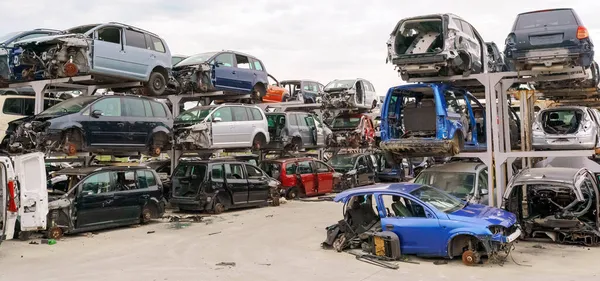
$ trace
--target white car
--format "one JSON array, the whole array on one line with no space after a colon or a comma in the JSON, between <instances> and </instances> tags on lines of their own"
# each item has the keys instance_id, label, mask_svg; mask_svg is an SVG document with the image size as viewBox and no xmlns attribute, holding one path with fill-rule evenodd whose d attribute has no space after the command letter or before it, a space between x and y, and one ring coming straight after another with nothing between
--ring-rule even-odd
<instances>
[{"instance_id":1,"label":"white car","mask_svg":"<svg viewBox=\"0 0 600 281\"><path fill-rule=\"evenodd\" d=\"M325 86L323 96L321 102L326 106L332 108L355 108L355 107L372 109L376 107L379 99L372 84L368 81L361 78L356 79L334 80L330 82Z\"/></svg>"}]
</instances>

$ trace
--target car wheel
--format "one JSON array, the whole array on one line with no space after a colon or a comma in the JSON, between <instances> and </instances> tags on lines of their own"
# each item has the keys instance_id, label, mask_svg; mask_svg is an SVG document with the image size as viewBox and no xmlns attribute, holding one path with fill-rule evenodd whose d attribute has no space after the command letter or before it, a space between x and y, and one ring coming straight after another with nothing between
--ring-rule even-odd
<instances>
[{"instance_id":1,"label":"car wheel","mask_svg":"<svg viewBox=\"0 0 600 281\"><path fill-rule=\"evenodd\" d=\"M478 254L471 250L465 250L467 251L463 252L462 257L463 264L467 265L468 266L472 266L479 263L480 259Z\"/></svg>"},{"instance_id":2,"label":"car wheel","mask_svg":"<svg viewBox=\"0 0 600 281\"><path fill-rule=\"evenodd\" d=\"M284 95L282 99L282 102L288 102L290 98L288 95Z\"/></svg>"},{"instance_id":3,"label":"car wheel","mask_svg":"<svg viewBox=\"0 0 600 281\"><path fill-rule=\"evenodd\" d=\"M254 150L258 150L262 149L265 145L266 143L266 139L264 135L260 133L254 137L254 138L252 142L252 149Z\"/></svg>"},{"instance_id":4,"label":"car wheel","mask_svg":"<svg viewBox=\"0 0 600 281\"><path fill-rule=\"evenodd\" d=\"M56 240L61 239L64 235L62 228L56 226L51 228L47 231L46 237L47 235L47 238Z\"/></svg>"},{"instance_id":5,"label":"car wheel","mask_svg":"<svg viewBox=\"0 0 600 281\"><path fill-rule=\"evenodd\" d=\"M275 206L279 206L280 204L280 197L274 197L272 200L272 205Z\"/></svg>"},{"instance_id":6,"label":"car wheel","mask_svg":"<svg viewBox=\"0 0 600 281\"><path fill-rule=\"evenodd\" d=\"M146 92L150 95L155 96L159 96L163 94L165 92L166 88L166 79L163 74L157 71L155 71L151 73L149 80L146 85Z\"/></svg>"},{"instance_id":7,"label":"car wheel","mask_svg":"<svg viewBox=\"0 0 600 281\"><path fill-rule=\"evenodd\" d=\"M251 99L254 99L252 100L262 102L263 97L266 95L266 89L260 84L256 84L253 88L251 94Z\"/></svg>"},{"instance_id":8,"label":"car wheel","mask_svg":"<svg viewBox=\"0 0 600 281\"><path fill-rule=\"evenodd\" d=\"M226 209L224 204L222 203L217 199L215 200L217 200L214 204L212 211L213 214L220 214L224 212L225 210Z\"/></svg>"},{"instance_id":9,"label":"car wheel","mask_svg":"<svg viewBox=\"0 0 600 281\"><path fill-rule=\"evenodd\" d=\"M297 199L298 197L298 188L294 187L294 188L289 189L286 195L286 199L290 200Z\"/></svg>"}]
</instances>

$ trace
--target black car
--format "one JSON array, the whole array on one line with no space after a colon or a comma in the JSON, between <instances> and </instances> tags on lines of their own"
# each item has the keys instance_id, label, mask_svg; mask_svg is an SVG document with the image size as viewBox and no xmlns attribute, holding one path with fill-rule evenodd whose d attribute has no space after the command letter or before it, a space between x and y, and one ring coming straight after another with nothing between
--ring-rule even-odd
<instances>
[{"instance_id":1,"label":"black car","mask_svg":"<svg viewBox=\"0 0 600 281\"><path fill-rule=\"evenodd\" d=\"M519 14L513 25L512 31L506 39L505 56L511 63L512 70L534 70L538 68L545 69L560 67L582 66L588 69L593 63L594 47L587 30L574 10L570 8L564 9L554 9L528 12Z\"/></svg>"},{"instance_id":2,"label":"black car","mask_svg":"<svg viewBox=\"0 0 600 281\"><path fill-rule=\"evenodd\" d=\"M69 168L56 172L54 176L67 176L67 192L56 189L51 190L49 194L47 236L54 239L59 239L65 233L73 233L90 231L120 226L147 222L154 218L162 217L165 210L165 205L162 193L162 183L156 172L148 167L138 166L131 167L125 166L114 166L98 167L93 166L82 168Z\"/></svg>"},{"instance_id":3,"label":"black car","mask_svg":"<svg viewBox=\"0 0 600 281\"><path fill-rule=\"evenodd\" d=\"M229 209L235 208L267 205L269 200L278 192L280 183L269 176L257 166L239 161L224 159L215 159L211 160L185 161L180 162L172 174L171 181L173 193L170 203L172 207L177 207L181 210L208 211L218 214Z\"/></svg>"},{"instance_id":4,"label":"black car","mask_svg":"<svg viewBox=\"0 0 600 281\"><path fill-rule=\"evenodd\" d=\"M335 191L339 191L365 185L374 184L376 179L377 165L378 165L376 157L369 153L358 153L354 154L337 154L326 162L333 167L336 172L341 174L340 179L341 177L340 183L333 187Z\"/></svg>"},{"instance_id":5,"label":"black car","mask_svg":"<svg viewBox=\"0 0 600 281\"><path fill-rule=\"evenodd\" d=\"M172 132L173 122L172 115L164 103L147 97L118 95L108 95L104 96L85 96L73 98L60 103L35 116L22 118L9 123L9 128L7 132L10 136L8 147L10 151L63 151L72 156L78 152L109 152L113 154L121 152L140 152L156 156L169 147Z\"/></svg>"}]
</instances>

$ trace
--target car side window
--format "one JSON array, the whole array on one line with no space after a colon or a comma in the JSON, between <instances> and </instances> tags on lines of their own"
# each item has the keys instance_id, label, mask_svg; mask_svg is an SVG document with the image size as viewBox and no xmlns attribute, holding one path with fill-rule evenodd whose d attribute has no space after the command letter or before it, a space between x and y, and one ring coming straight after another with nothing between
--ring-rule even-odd
<instances>
[{"instance_id":1,"label":"car side window","mask_svg":"<svg viewBox=\"0 0 600 281\"><path fill-rule=\"evenodd\" d=\"M92 107L92 111L94 110L98 110L102 111L103 115L103 116L116 117L121 116L121 103L120 98L105 98L95 103Z\"/></svg>"},{"instance_id":2,"label":"car side window","mask_svg":"<svg viewBox=\"0 0 600 281\"><path fill-rule=\"evenodd\" d=\"M3 113L6 114L17 114L21 115L22 113L22 100L24 99L18 98L6 98L4 102L3 109Z\"/></svg>"},{"instance_id":3,"label":"car side window","mask_svg":"<svg viewBox=\"0 0 600 281\"><path fill-rule=\"evenodd\" d=\"M232 122L233 120L231 107L225 106L227 107L222 107L216 110L213 114L213 119L216 118L221 118L221 122Z\"/></svg>"},{"instance_id":4,"label":"car side window","mask_svg":"<svg viewBox=\"0 0 600 281\"><path fill-rule=\"evenodd\" d=\"M150 101L146 100L143 100L143 103L145 111L145 116L149 117L153 117L152 107L151 106Z\"/></svg>"},{"instance_id":5,"label":"car side window","mask_svg":"<svg viewBox=\"0 0 600 281\"><path fill-rule=\"evenodd\" d=\"M220 165L214 165L212 166L211 177L214 180L222 180L224 175L224 170L223 165L219 164Z\"/></svg>"},{"instance_id":6,"label":"car side window","mask_svg":"<svg viewBox=\"0 0 600 281\"><path fill-rule=\"evenodd\" d=\"M245 165L249 180L250 179L261 179L264 175L262 171L255 167L247 164Z\"/></svg>"},{"instance_id":7,"label":"car side window","mask_svg":"<svg viewBox=\"0 0 600 281\"><path fill-rule=\"evenodd\" d=\"M463 32L465 32L465 33L473 38L475 38L475 37L474 33L470 24L464 21L460 21L461 23Z\"/></svg>"},{"instance_id":8,"label":"car side window","mask_svg":"<svg viewBox=\"0 0 600 281\"><path fill-rule=\"evenodd\" d=\"M311 161L301 161L303 162L298 162L298 170L300 174L312 174L313 172L313 170L311 166Z\"/></svg>"},{"instance_id":9,"label":"car side window","mask_svg":"<svg viewBox=\"0 0 600 281\"><path fill-rule=\"evenodd\" d=\"M234 57L232 53L222 53L215 58L215 62L228 67L233 67L234 63Z\"/></svg>"},{"instance_id":10,"label":"car side window","mask_svg":"<svg viewBox=\"0 0 600 281\"><path fill-rule=\"evenodd\" d=\"M291 126L297 126L299 125L296 117L298 115L296 114L289 114L289 121L291 122L289 122Z\"/></svg>"},{"instance_id":11,"label":"car side window","mask_svg":"<svg viewBox=\"0 0 600 281\"><path fill-rule=\"evenodd\" d=\"M161 39L154 36L151 36L152 43L155 51L165 53L166 51L166 49Z\"/></svg>"},{"instance_id":12,"label":"car side window","mask_svg":"<svg viewBox=\"0 0 600 281\"><path fill-rule=\"evenodd\" d=\"M141 189L156 186L157 184L156 177L155 179L154 173L148 170L139 170L136 172L137 180L137 187Z\"/></svg>"},{"instance_id":13,"label":"car side window","mask_svg":"<svg viewBox=\"0 0 600 281\"><path fill-rule=\"evenodd\" d=\"M253 120L263 120L263 117L259 109L255 108L249 108L251 111L252 117L253 115Z\"/></svg>"},{"instance_id":14,"label":"car side window","mask_svg":"<svg viewBox=\"0 0 600 281\"><path fill-rule=\"evenodd\" d=\"M150 101L152 109L153 115L153 116L158 117L166 117L167 115L164 107L161 103L153 101Z\"/></svg>"},{"instance_id":15,"label":"car side window","mask_svg":"<svg viewBox=\"0 0 600 281\"><path fill-rule=\"evenodd\" d=\"M381 200L384 204L383 208L384 208L386 217L403 218L435 218L432 216L427 217L427 213L422 205L410 199L397 195L381 195Z\"/></svg>"},{"instance_id":16,"label":"car side window","mask_svg":"<svg viewBox=\"0 0 600 281\"><path fill-rule=\"evenodd\" d=\"M459 20L455 18L453 18L452 21L456 26L456 28L457 28L462 31L463 31L462 25L460 20Z\"/></svg>"},{"instance_id":17,"label":"car side window","mask_svg":"<svg viewBox=\"0 0 600 281\"><path fill-rule=\"evenodd\" d=\"M133 190L137 189L135 173L134 171L121 171L117 172L111 172L111 177L113 178L113 182L115 182L115 191L120 191Z\"/></svg>"},{"instance_id":18,"label":"car side window","mask_svg":"<svg viewBox=\"0 0 600 281\"><path fill-rule=\"evenodd\" d=\"M315 161L313 162L315 165L316 171L319 173L324 173L331 172L331 169L324 163L320 161Z\"/></svg>"},{"instance_id":19,"label":"car side window","mask_svg":"<svg viewBox=\"0 0 600 281\"><path fill-rule=\"evenodd\" d=\"M234 121L247 121L249 120L248 115L246 111L246 108L241 106L233 106L235 107L231 107L232 113L233 113Z\"/></svg>"},{"instance_id":20,"label":"car side window","mask_svg":"<svg viewBox=\"0 0 600 281\"><path fill-rule=\"evenodd\" d=\"M251 69L250 64L248 57L241 55L237 54L235 55L237 64L237 68L247 69Z\"/></svg>"},{"instance_id":21,"label":"car side window","mask_svg":"<svg viewBox=\"0 0 600 281\"><path fill-rule=\"evenodd\" d=\"M126 108L127 116L136 117L146 117L146 112L143 101L139 99L129 98L124 98L124 103Z\"/></svg>"},{"instance_id":22,"label":"car side window","mask_svg":"<svg viewBox=\"0 0 600 281\"><path fill-rule=\"evenodd\" d=\"M129 46L139 48L146 49L146 40L144 34L133 30L125 29L125 33L126 45Z\"/></svg>"},{"instance_id":23,"label":"car side window","mask_svg":"<svg viewBox=\"0 0 600 281\"><path fill-rule=\"evenodd\" d=\"M45 99L44 102L44 110L45 110L61 102L62 101L50 99Z\"/></svg>"},{"instance_id":24,"label":"car side window","mask_svg":"<svg viewBox=\"0 0 600 281\"><path fill-rule=\"evenodd\" d=\"M261 62L255 59L250 59L250 61L252 65L252 67L254 70L263 71L263 68Z\"/></svg>"},{"instance_id":25,"label":"car side window","mask_svg":"<svg viewBox=\"0 0 600 281\"><path fill-rule=\"evenodd\" d=\"M287 163L285 166L286 175L295 175L297 170L297 164L295 163Z\"/></svg>"},{"instance_id":26,"label":"car side window","mask_svg":"<svg viewBox=\"0 0 600 281\"><path fill-rule=\"evenodd\" d=\"M361 166L367 167L367 163L364 157L365 156L361 156L358 159L357 163L359 168Z\"/></svg>"},{"instance_id":27,"label":"car side window","mask_svg":"<svg viewBox=\"0 0 600 281\"><path fill-rule=\"evenodd\" d=\"M97 32L98 36L98 40L117 44L121 44L121 28L108 26L100 29Z\"/></svg>"},{"instance_id":28,"label":"car side window","mask_svg":"<svg viewBox=\"0 0 600 281\"><path fill-rule=\"evenodd\" d=\"M226 164L226 178L229 179L245 179L245 175L241 164Z\"/></svg>"},{"instance_id":29,"label":"car side window","mask_svg":"<svg viewBox=\"0 0 600 281\"><path fill-rule=\"evenodd\" d=\"M306 119L307 115L305 114L297 114L297 122L298 126L304 127L308 127L308 124Z\"/></svg>"},{"instance_id":30,"label":"car side window","mask_svg":"<svg viewBox=\"0 0 600 281\"><path fill-rule=\"evenodd\" d=\"M115 187L111 180L111 172L99 172L89 177L83 181L81 189L82 193L86 193L88 195L98 194L111 192L115 191Z\"/></svg>"}]
</instances>

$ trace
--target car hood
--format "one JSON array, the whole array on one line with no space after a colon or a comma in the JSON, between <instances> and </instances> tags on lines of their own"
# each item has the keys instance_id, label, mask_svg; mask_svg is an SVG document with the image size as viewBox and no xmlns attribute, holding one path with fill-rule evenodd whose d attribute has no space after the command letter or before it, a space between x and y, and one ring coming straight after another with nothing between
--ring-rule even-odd
<instances>
[{"instance_id":1,"label":"car hood","mask_svg":"<svg viewBox=\"0 0 600 281\"><path fill-rule=\"evenodd\" d=\"M477 204L470 203L465 207L452 213L448 214L449 219L457 221L472 223L492 225L499 225L508 228L515 224L517 220L515 215L511 213L501 209L493 207Z\"/></svg>"},{"instance_id":2,"label":"car hood","mask_svg":"<svg viewBox=\"0 0 600 281\"><path fill-rule=\"evenodd\" d=\"M86 38L84 34L70 33L66 33L68 34L62 34L45 36L37 37L29 39L22 40L15 42L15 46L24 45L32 43L37 43L35 44L44 43L48 43L53 42L58 40L63 41L71 39L71 38L84 39Z\"/></svg>"}]
</instances>

